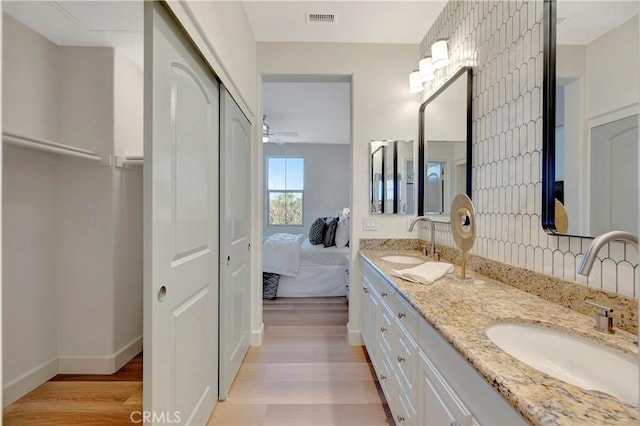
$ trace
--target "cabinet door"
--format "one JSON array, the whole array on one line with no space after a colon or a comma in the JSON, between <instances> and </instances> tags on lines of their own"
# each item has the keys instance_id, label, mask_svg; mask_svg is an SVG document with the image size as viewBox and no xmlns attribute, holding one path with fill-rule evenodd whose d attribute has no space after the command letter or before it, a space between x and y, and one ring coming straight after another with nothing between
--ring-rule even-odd
<instances>
[{"instance_id":1,"label":"cabinet door","mask_svg":"<svg viewBox=\"0 0 640 426\"><path fill-rule=\"evenodd\" d=\"M367 308L369 312L369 323L363 327L367 327L369 331L369 342L367 349L369 356L374 367L377 372L377 368L380 363L380 359L379 342L381 338L381 330L383 329L380 324L380 302L374 289L367 295Z\"/></svg>"},{"instance_id":2,"label":"cabinet door","mask_svg":"<svg viewBox=\"0 0 640 426\"><path fill-rule=\"evenodd\" d=\"M362 306L362 321L361 334L364 345L369 349L371 344L370 341L370 326L369 328L371 312L369 304L371 288L371 285L368 279L362 274L362 291L363 289L362 298L363 301Z\"/></svg>"},{"instance_id":3,"label":"cabinet door","mask_svg":"<svg viewBox=\"0 0 640 426\"><path fill-rule=\"evenodd\" d=\"M419 352L419 364L420 390L419 388L420 402L419 424L427 426L434 425L457 426L470 426L474 424L473 418L469 411L460 400L422 351Z\"/></svg>"}]
</instances>

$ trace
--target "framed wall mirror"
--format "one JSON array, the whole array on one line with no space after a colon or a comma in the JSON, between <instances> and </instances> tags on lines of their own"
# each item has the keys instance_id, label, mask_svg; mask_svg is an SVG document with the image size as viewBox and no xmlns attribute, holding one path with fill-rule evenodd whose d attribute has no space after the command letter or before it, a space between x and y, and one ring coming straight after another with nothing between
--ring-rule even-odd
<instances>
[{"instance_id":1,"label":"framed wall mirror","mask_svg":"<svg viewBox=\"0 0 640 426\"><path fill-rule=\"evenodd\" d=\"M640 74L639 45L639 5L637 1L604 1L544 0L544 55L542 203L542 226L548 233L591 237L613 230L623 230L638 236L638 104L640 93L638 78Z\"/></svg>"},{"instance_id":2,"label":"framed wall mirror","mask_svg":"<svg viewBox=\"0 0 640 426\"><path fill-rule=\"evenodd\" d=\"M370 214L415 214L414 165L414 142L405 140L375 140L370 142Z\"/></svg>"},{"instance_id":3,"label":"framed wall mirror","mask_svg":"<svg viewBox=\"0 0 640 426\"><path fill-rule=\"evenodd\" d=\"M435 221L450 222L449 214L452 200L458 193L465 193L471 198L472 132L472 71L470 67L464 67L455 74L439 89L421 104L419 111L419 134L418 157L419 161L418 190L418 215L429 215Z\"/></svg>"}]
</instances>

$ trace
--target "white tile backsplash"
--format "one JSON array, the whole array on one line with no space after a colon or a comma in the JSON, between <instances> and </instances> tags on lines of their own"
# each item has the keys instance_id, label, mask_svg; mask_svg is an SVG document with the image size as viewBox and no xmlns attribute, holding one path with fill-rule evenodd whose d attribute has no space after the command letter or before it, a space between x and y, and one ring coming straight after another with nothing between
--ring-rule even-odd
<instances>
[{"instance_id":1,"label":"white tile backsplash","mask_svg":"<svg viewBox=\"0 0 640 426\"><path fill-rule=\"evenodd\" d=\"M592 286L635 297L634 281L637 272L636 254L623 243L614 243L602 250L588 279L575 272L590 238L552 236L545 233L540 226L541 203L542 103L543 81L543 1L476 1L450 0L422 41L421 52L424 57L433 41L442 38L448 39L451 61L449 65L436 73L436 79L426 85L424 100L462 66L473 66L474 87L472 97L473 112L472 129L473 151L472 172L472 198L477 209L478 239L472 253ZM440 244L455 247L449 225L437 224L436 240Z\"/></svg>"}]
</instances>

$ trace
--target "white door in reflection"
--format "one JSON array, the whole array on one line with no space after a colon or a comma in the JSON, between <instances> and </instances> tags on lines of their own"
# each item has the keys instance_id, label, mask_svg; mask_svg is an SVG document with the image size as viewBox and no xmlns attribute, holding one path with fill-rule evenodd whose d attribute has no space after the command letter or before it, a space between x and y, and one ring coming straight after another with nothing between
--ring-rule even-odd
<instances>
[{"instance_id":1,"label":"white door in reflection","mask_svg":"<svg viewBox=\"0 0 640 426\"><path fill-rule=\"evenodd\" d=\"M591 129L591 235L597 235L612 230L623 230L638 235L638 227L638 115L634 115L623 119L613 121Z\"/></svg>"},{"instance_id":2,"label":"white door in reflection","mask_svg":"<svg viewBox=\"0 0 640 426\"><path fill-rule=\"evenodd\" d=\"M435 213L440 214L444 212L444 184L445 162L434 161L436 162L427 162L426 179L426 213Z\"/></svg>"}]
</instances>

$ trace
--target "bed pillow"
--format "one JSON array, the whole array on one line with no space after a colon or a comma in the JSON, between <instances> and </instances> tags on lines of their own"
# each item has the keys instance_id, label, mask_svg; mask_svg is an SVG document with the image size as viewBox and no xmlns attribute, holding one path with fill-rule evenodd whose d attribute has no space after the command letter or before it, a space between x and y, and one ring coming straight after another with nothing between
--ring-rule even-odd
<instances>
[{"instance_id":1,"label":"bed pillow","mask_svg":"<svg viewBox=\"0 0 640 426\"><path fill-rule=\"evenodd\" d=\"M325 229L325 221L323 218L319 218L310 226L309 236L309 240L312 245L316 245L322 243L323 241Z\"/></svg>"},{"instance_id":2,"label":"bed pillow","mask_svg":"<svg viewBox=\"0 0 640 426\"><path fill-rule=\"evenodd\" d=\"M280 275L273 273L263 272L263 299L267 299L272 300L276 299Z\"/></svg>"},{"instance_id":3,"label":"bed pillow","mask_svg":"<svg viewBox=\"0 0 640 426\"><path fill-rule=\"evenodd\" d=\"M349 216L340 216L337 225L335 237L335 245L338 247L345 247L349 242L349 230L350 232L349 223Z\"/></svg>"},{"instance_id":4,"label":"bed pillow","mask_svg":"<svg viewBox=\"0 0 640 426\"><path fill-rule=\"evenodd\" d=\"M324 217L325 225L324 235L322 243L326 247L335 246L335 237L338 221L338 217Z\"/></svg>"}]
</instances>

